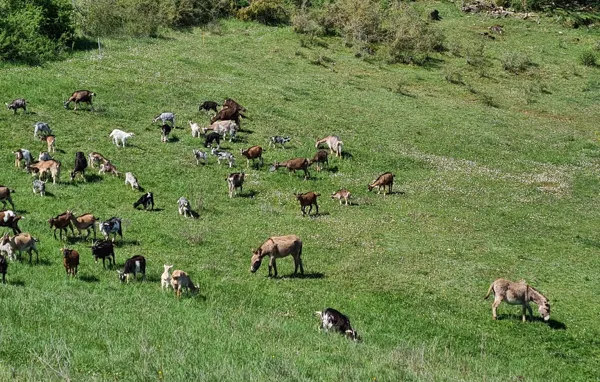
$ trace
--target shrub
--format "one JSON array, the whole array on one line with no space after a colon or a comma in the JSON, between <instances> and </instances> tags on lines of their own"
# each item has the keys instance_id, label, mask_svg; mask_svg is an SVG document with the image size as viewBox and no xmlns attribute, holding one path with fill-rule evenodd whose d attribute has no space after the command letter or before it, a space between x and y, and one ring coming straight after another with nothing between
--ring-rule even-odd
<instances>
[{"instance_id":1,"label":"shrub","mask_svg":"<svg viewBox=\"0 0 600 382\"><path fill-rule=\"evenodd\" d=\"M526 71L528 67L532 65L532 62L528 56L517 52L512 52L505 55L502 60L503 69L516 74Z\"/></svg>"},{"instance_id":2,"label":"shrub","mask_svg":"<svg viewBox=\"0 0 600 382\"><path fill-rule=\"evenodd\" d=\"M582 52L579 58L579 60L581 64L586 66L593 67L597 65L597 58L595 52L592 50L587 50L583 52Z\"/></svg>"},{"instance_id":3,"label":"shrub","mask_svg":"<svg viewBox=\"0 0 600 382\"><path fill-rule=\"evenodd\" d=\"M290 13L286 7L283 0L254 0L250 5L239 10L237 14L240 19L245 20L254 20L267 25L279 25L288 24L290 20Z\"/></svg>"},{"instance_id":4,"label":"shrub","mask_svg":"<svg viewBox=\"0 0 600 382\"><path fill-rule=\"evenodd\" d=\"M68 0L0 0L0 50L0 60L24 62L30 64L38 64L48 60L58 58L66 48L66 44L72 39L74 31L74 23L72 19L72 6Z\"/></svg>"}]
</instances>

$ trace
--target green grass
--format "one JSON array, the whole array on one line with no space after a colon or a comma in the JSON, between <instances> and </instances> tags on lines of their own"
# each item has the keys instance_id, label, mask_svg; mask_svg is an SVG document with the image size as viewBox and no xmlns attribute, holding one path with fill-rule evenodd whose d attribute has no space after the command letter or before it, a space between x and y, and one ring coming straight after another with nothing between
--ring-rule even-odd
<instances>
[{"instance_id":1,"label":"green grass","mask_svg":"<svg viewBox=\"0 0 600 382\"><path fill-rule=\"evenodd\" d=\"M21 96L29 100L30 115L0 112L0 155L3 165L0 182L15 189L15 208L25 216L20 228L40 239L41 264L10 263L7 286L0 288L0 378L22 380L357 380L493 380L598 381L597 364L600 357L598 289L599 161L598 131L599 69L578 64L579 55L599 39L596 30L567 30L548 19L533 21L503 20L506 33L491 42L478 34L497 20L460 14L451 3L426 3L445 15L440 25L453 47L424 68L360 61L335 38L316 46L304 44L291 30L225 20L219 28L167 34L160 39L102 41L103 51L78 52L70 60L38 67L4 66L0 72L0 93L6 102ZM83 255L77 279L66 280L59 249L65 244L54 239L46 220L67 210L125 219L124 240L116 250L117 264L138 253L148 258L148 282L119 283L116 272L93 263L88 242L69 243ZM237 170L246 168L238 149L257 144L266 147L264 168L249 170L244 192L255 196L228 198L225 177L231 170L215 163L197 167L191 152L202 144L190 135L188 119L207 125L208 117L196 108L205 99L221 101L230 96L248 108L252 120L242 122L241 142L223 144L236 154ZM64 165L60 184L46 187L52 195L44 198L31 194L31 176L14 168L12 150L25 147L36 154L45 147L32 138L34 121L47 121L57 135L57 157ZM491 301L481 300L491 282L497 277L526 280L551 299L552 323L520 323L520 308L501 305L499 322L491 321ZM131 205L140 195L117 178L92 176L87 184L67 182L75 151L99 151L112 160L120 171L132 171L146 190L154 192L158 212L135 211ZM270 236L292 233L303 238L305 278L289 277L294 269L290 258L278 260L279 279L267 279L266 263L256 274L249 273L251 250ZM312 179L267 170L270 162L314 154L314 140L330 134L339 134L352 158L330 160L333 171L311 172ZM331 306L347 314L364 341L357 344L337 335L319 333L313 312ZM163 262L184 270L201 286L201 296L179 300L159 288ZM76 88L96 91L95 113L62 109L62 103ZM177 113L176 140L162 145L153 117L164 110ZM320 217L302 217L293 192L319 191ZM367 192L366 185L386 170L396 173L395 194L387 197ZM511 52L526 54L532 64L517 75L502 69L502 59ZM113 128L136 132L127 148L116 148L107 136ZM177 214L176 200L188 196L201 218L188 220ZM353 193L355 205L344 208L327 197L342 186ZM465 52L473 44L485 44L483 66L468 65ZM278 133L294 137L288 149L268 148L267 138ZM446 82L445 73L460 72L463 84Z\"/></svg>"}]
</instances>

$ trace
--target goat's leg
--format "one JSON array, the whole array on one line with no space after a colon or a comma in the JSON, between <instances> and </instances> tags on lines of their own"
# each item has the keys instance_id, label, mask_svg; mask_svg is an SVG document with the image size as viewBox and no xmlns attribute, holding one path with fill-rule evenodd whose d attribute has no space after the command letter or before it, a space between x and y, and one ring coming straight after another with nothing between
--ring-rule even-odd
<instances>
[{"instance_id":1,"label":"goat's leg","mask_svg":"<svg viewBox=\"0 0 600 382\"><path fill-rule=\"evenodd\" d=\"M500 304L502 300L496 298L492 305L492 311L493 319L496 320L497 318L497 308Z\"/></svg>"}]
</instances>

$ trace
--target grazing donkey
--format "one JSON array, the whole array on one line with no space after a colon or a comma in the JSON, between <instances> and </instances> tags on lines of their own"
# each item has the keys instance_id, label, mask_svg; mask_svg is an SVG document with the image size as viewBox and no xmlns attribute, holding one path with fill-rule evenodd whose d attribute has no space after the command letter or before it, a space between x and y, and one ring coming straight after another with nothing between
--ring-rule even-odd
<instances>
[{"instance_id":1,"label":"grazing donkey","mask_svg":"<svg viewBox=\"0 0 600 382\"><path fill-rule=\"evenodd\" d=\"M532 301L538 305L538 310L544 321L548 321L550 317L550 304L546 297L530 286L523 280L514 282L500 278L494 281L490 286L487 293L483 299L487 299L492 292L495 297L492 307L493 320L497 320L497 308L503 300L509 304L522 306L522 321L526 323L526 311L528 311L533 322L533 312L528 302Z\"/></svg>"},{"instance_id":2,"label":"grazing donkey","mask_svg":"<svg viewBox=\"0 0 600 382\"><path fill-rule=\"evenodd\" d=\"M301 274L304 274L301 256L302 254L302 241L298 236L294 235L286 235L288 236L271 237L264 242L257 250L253 251L253 255L251 261L251 266L250 270L253 274L258 270L264 257L269 255L269 278L274 270L274 276L277 277L276 259L291 255L294 259L295 268L294 273L295 275L300 267Z\"/></svg>"}]
</instances>

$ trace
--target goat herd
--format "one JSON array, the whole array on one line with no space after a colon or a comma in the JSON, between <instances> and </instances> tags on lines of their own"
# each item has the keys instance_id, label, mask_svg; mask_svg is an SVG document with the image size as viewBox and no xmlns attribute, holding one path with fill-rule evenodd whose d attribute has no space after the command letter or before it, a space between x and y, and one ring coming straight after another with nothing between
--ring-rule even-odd
<instances>
[{"instance_id":1,"label":"goat herd","mask_svg":"<svg viewBox=\"0 0 600 382\"><path fill-rule=\"evenodd\" d=\"M235 162L234 154L220 149L220 142L228 136L230 142L236 139L242 118L248 118L244 107L232 99L226 99L222 107L212 101L203 102L197 110L216 113L210 120L211 126L202 128L196 123L189 121L192 137L204 137L204 146L211 149L210 153L216 157L219 164L224 160L231 168ZM110 266L115 266L114 242L118 234L122 239L122 223L120 218L114 217L102 222L92 214L77 216L68 210L62 214L48 220L50 227L59 232L59 239L69 228L74 236L74 225L80 234L85 230L89 239L91 229L96 240L96 224L104 237L101 241L94 241L91 251L96 263L101 258L104 266L107 258ZM16 214L11 195L15 191L5 186L0 186L0 200L3 204L3 209L0 213L0 225L12 229L13 237L6 233L0 239L0 271L4 283L9 260L21 259L22 252L28 251L30 264L34 251L38 262L37 239L28 233L22 233L17 224L22 217ZM61 162L49 156L56 151L55 137L47 123L37 122L34 126L34 137L47 143L48 151L41 153L35 162L30 151L22 148L15 151L15 167L20 168L23 161L25 169L35 177L32 186L34 194L45 195L45 183L51 177L54 184L60 178ZM529 302L535 302L545 320L549 319L550 308L547 298L523 281L515 283L500 278L491 285L486 298L493 292L495 296L493 307L493 319L497 317L496 310L501 301L522 306L524 322L527 309L533 318ZM295 235L269 237L252 255L250 271L257 272L264 257L269 256L269 276L277 276L276 259L292 255L295 266L294 274L303 271L302 258L302 241ZM343 143L339 137L331 135L316 141L315 146L317 151L313 158L293 158L283 162L275 162L270 168L270 172L284 166L289 172L303 170L305 180L310 177L309 167L315 164L317 172L329 165L328 156L342 157ZM97 152L92 152L87 155L80 151L76 153L74 170L69 174L72 183L79 174L85 182L85 171L89 165L99 164L99 174L109 173L116 176L120 174L110 160ZM184 289L195 294L200 288L191 281L188 274L181 270L169 271L174 266L165 264L161 280L161 288L172 287L179 298ZM358 336L345 315L334 309L328 308L315 314L321 319L321 327L326 330L333 329L357 340ZM128 282L131 275L135 278L139 272L145 280L146 259L138 254L126 260L123 270L118 271L120 280ZM155 117L152 122L161 121L161 142L168 142L170 133L175 127L175 113L165 112ZM311 214L313 205L318 215L317 198L321 195L313 191L294 195L300 204L302 215ZM62 248L63 263L68 276L76 276L79 263L79 254L75 249ZM67 110L71 102L75 103L75 110L84 102L94 111L92 101L96 93L86 90L78 90L63 104ZM391 193L395 175L387 171L367 186L369 191L376 187L385 194ZM251 163L263 166L263 147L254 146L239 151L247 160L247 168ZM238 188L241 193L245 177L244 172L230 173L227 178L229 197L233 198ZM126 147L127 140L135 134L116 129L109 135L117 147ZM195 217L188 199L182 196L177 202L179 215ZM154 200L152 192L146 192L132 206L154 209ZM28 110L25 99L17 99L5 106L16 114L18 109ZM351 194L347 189L341 189L331 195L331 199L343 200L347 206ZM130 171L125 176L125 184L137 190L141 190L137 179ZM271 136L269 146L284 145L291 140L288 136ZM209 155L206 151L192 150L197 164L207 163ZM321 144L327 144L329 151L318 149ZM6 203L11 203L12 210L6 210Z\"/></svg>"}]
</instances>

